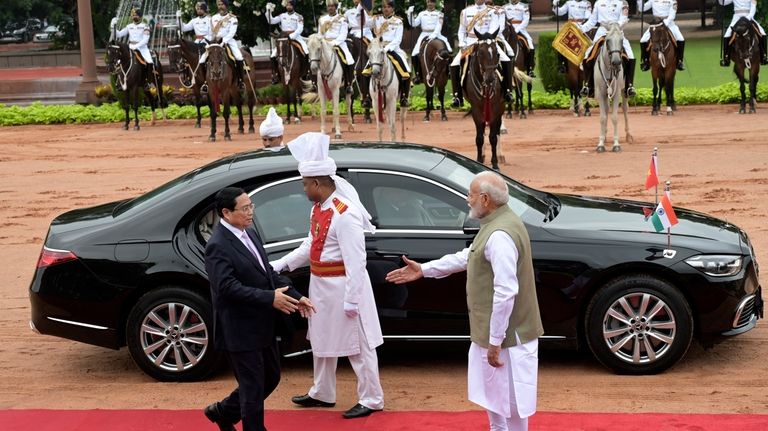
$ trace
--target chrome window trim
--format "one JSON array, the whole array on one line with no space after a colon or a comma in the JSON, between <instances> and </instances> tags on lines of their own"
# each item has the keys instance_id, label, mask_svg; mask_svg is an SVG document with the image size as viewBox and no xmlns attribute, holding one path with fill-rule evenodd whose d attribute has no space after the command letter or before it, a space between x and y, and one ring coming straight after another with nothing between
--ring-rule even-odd
<instances>
[{"instance_id":1,"label":"chrome window trim","mask_svg":"<svg viewBox=\"0 0 768 431\"><path fill-rule=\"evenodd\" d=\"M291 177L282 179L271 183L266 184L254 190L248 194L249 198L258 193L266 189L279 185L289 182L297 180L301 180L303 178L300 176Z\"/></svg>"},{"instance_id":2,"label":"chrome window trim","mask_svg":"<svg viewBox=\"0 0 768 431\"><path fill-rule=\"evenodd\" d=\"M349 169L349 172L368 173L373 173L393 175L407 177L423 181L437 186L443 189L452 193L461 198L466 200L467 196L441 183L434 180L417 175L403 172L375 169Z\"/></svg>"},{"instance_id":3,"label":"chrome window trim","mask_svg":"<svg viewBox=\"0 0 768 431\"><path fill-rule=\"evenodd\" d=\"M110 328L97 325L90 324L74 321L47 316L47 319L58 322L76 326L85 327L91 329L106 330Z\"/></svg>"},{"instance_id":4,"label":"chrome window trim","mask_svg":"<svg viewBox=\"0 0 768 431\"><path fill-rule=\"evenodd\" d=\"M265 244L264 247L267 250L274 248L292 244L294 243L298 243L298 244L302 243L305 239L305 237L301 237L303 238L297 238L297 239L281 241L268 244Z\"/></svg>"}]
</instances>

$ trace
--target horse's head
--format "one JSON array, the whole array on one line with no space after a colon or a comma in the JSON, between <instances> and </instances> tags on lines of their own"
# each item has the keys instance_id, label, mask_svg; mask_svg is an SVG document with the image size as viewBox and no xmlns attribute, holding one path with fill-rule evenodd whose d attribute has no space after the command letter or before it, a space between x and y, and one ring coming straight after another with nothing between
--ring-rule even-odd
<instances>
[{"instance_id":1,"label":"horse's head","mask_svg":"<svg viewBox=\"0 0 768 431\"><path fill-rule=\"evenodd\" d=\"M608 30L605 39L605 48L609 56L612 67L617 69L622 63L621 55L623 46L623 31L618 23L612 23L608 25Z\"/></svg>"},{"instance_id":2,"label":"horse's head","mask_svg":"<svg viewBox=\"0 0 768 431\"><path fill-rule=\"evenodd\" d=\"M107 46L106 55L107 55L106 64L107 68L110 73L114 73L116 71L120 68L122 62L129 61L129 57L124 55L127 50L127 46L121 42L113 41Z\"/></svg>"},{"instance_id":3,"label":"horse's head","mask_svg":"<svg viewBox=\"0 0 768 431\"><path fill-rule=\"evenodd\" d=\"M379 37L375 37L370 43L368 47L368 59L372 69L371 74L373 78L378 78L381 74L383 70L383 66L386 59L386 53L382 45L382 41Z\"/></svg>"},{"instance_id":4,"label":"horse's head","mask_svg":"<svg viewBox=\"0 0 768 431\"><path fill-rule=\"evenodd\" d=\"M653 47L653 52L666 52L670 46L671 40L668 27L664 23L663 19L656 19L649 25L650 37L650 42Z\"/></svg>"},{"instance_id":5,"label":"horse's head","mask_svg":"<svg viewBox=\"0 0 768 431\"><path fill-rule=\"evenodd\" d=\"M733 25L732 30L735 36L732 46L733 53L732 57L737 60L740 59L750 59L759 53L759 48L757 43L758 39L757 35L753 26L749 19L745 17L742 17Z\"/></svg>"},{"instance_id":6,"label":"horse's head","mask_svg":"<svg viewBox=\"0 0 768 431\"><path fill-rule=\"evenodd\" d=\"M477 31L477 29L473 29L474 33L478 39L479 40L495 40L498 34L499 29L498 28L492 33L482 33L482 34Z\"/></svg>"},{"instance_id":7,"label":"horse's head","mask_svg":"<svg viewBox=\"0 0 768 431\"><path fill-rule=\"evenodd\" d=\"M226 50L221 44L211 44L206 48L208 55L206 62L208 75L210 79L217 80L223 80L227 65Z\"/></svg>"},{"instance_id":8,"label":"horse's head","mask_svg":"<svg viewBox=\"0 0 768 431\"><path fill-rule=\"evenodd\" d=\"M187 63L182 54L182 44L183 40L179 36L178 32L172 32L167 38L167 51L170 64L175 66L175 71L180 72L186 68Z\"/></svg>"},{"instance_id":9,"label":"horse's head","mask_svg":"<svg viewBox=\"0 0 768 431\"><path fill-rule=\"evenodd\" d=\"M311 35L310 35L307 41L308 53L309 60L310 64L310 70L313 75L317 74L319 70L323 47L325 42L322 35L316 33Z\"/></svg>"},{"instance_id":10,"label":"horse's head","mask_svg":"<svg viewBox=\"0 0 768 431\"><path fill-rule=\"evenodd\" d=\"M494 33L494 37L480 39L475 45L475 49L474 53L476 64L479 69L480 74L482 78L482 83L484 87L494 85L498 79L497 70L500 63L500 56Z\"/></svg>"},{"instance_id":11,"label":"horse's head","mask_svg":"<svg viewBox=\"0 0 768 431\"><path fill-rule=\"evenodd\" d=\"M290 40L286 34L282 33L275 39L276 43L276 57L279 63L284 66L287 66L288 58L291 49Z\"/></svg>"}]
</instances>

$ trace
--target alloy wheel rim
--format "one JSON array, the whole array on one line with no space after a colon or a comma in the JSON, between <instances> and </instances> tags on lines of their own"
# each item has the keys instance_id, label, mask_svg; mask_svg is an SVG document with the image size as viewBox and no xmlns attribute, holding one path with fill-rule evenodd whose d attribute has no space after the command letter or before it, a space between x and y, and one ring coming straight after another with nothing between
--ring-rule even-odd
<instances>
[{"instance_id":1,"label":"alloy wheel rim","mask_svg":"<svg viewBox=\"0 0 768 431\"><path fill-rule=\"evenodd\" d=\"M207 325L200 314L188 305L184 304L171 302L158 305L145 315L139 333L142 349L149 361L159 368L167 371L178 372L187 370L197 365L206 353L209 340Z\"/></svg>"},{"instance_id":2,"label":"alloy wheel rim","mask_svg":"<svg viewBox=\"0 0 768 431\"><path fill-rule=\"evenodd\" d=\"M620 297L607 309L603 319L602 334L607 346L614 355L624 362L637 365L655 362L668 353L674 342L677 329L675 317L669 305L660 298L652 294L639 292L626 294Z\"/></svg>"}]
</instances>

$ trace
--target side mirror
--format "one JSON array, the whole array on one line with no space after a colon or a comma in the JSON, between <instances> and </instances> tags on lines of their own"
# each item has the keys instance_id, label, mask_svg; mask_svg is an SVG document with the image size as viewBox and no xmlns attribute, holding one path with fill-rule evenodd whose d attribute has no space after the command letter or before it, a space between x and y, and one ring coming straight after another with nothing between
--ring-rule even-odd
<instances>
[{"instance_id":1,"label":"side mirror","mask_svg":"<svg viewBox=\"0 0 768 431\"><path fill-rule=\"evenodd\" d=\"M478 219L467 217L464 222L462 229L464 234L469 235L476 235L479 231L480 227L480 223Z\"/></svg>"}]
</instances>

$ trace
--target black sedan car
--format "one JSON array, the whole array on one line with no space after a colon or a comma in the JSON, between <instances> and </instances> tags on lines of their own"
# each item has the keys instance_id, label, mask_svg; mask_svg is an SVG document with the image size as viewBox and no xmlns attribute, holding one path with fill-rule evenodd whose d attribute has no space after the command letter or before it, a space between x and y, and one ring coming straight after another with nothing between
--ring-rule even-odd
<instances>
[{"instance_id":1,"label":"black sedan car","mask_svg":"<svg viewBox=\"0 0 768 431\"><path fill-rule=\"evenodd\" d=\"M296 162L288 151L259 150L230 156L195 170L137 198L66 212L51 223L30 289L31 328L42 333L115 349L127 346L134 360L148 375L160 380L193 380L203 378L214 368L218 355L213 350L209 285L204 268L204 246L217 220L213 208L213 195L226 185L246 188L255 207L254 223L273 261L299 245L308 233L310 204L303 193ZM644 219L642 202L549 193L532 189L509 178L510 206L523 219L530 234L540 310L546 334L541 339L572 347L588 347L599 361L616 372L632 374L659 373L676 363L686 352L694 336L708 344L753 329L763 309L757 264L747 234L732 224L697 212L676 208L679 224L672 229L671 250L667 250L667 238ZM466 196L472 176L488 168L451 151L419 145L350 143L333 145L330 152L343 175L355 186L377 225L376 235L367 235L368 267L386 340L468 340L468 333L464 273L441 279L424 279L401 287L384 281L385 274L402 265L401 254L423 262L467 247L477 230L477 221L467 218ZM282 340L285 354L306 349L300 319L288 320ZM296 287L307 292L309 267L289 273Z\"/></svg>"}]
</instances>

